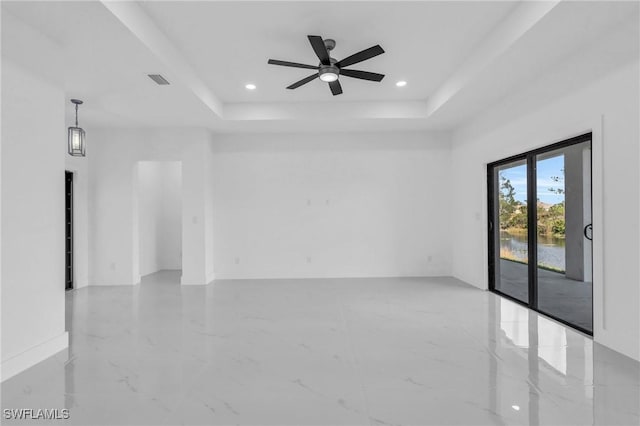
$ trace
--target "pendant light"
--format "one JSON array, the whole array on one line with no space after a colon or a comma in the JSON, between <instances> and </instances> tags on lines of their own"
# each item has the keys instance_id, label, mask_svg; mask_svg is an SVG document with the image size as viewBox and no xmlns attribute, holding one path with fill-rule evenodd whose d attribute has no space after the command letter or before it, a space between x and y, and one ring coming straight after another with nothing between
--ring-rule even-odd
<instances>
[{"instance_id":1,"label":"pendant light","mask_svg":"<svg viewBox=\"0 0 640 426\"><path fill-rule=\"evenodd\" d=\"M68 153L72 156L85 156L85 132L83 128L78 127L78 105L83 104L83 101L76 99L71 99L71 101L75 106L75 127L68 127Z\"/></svg>"}]
</instances>

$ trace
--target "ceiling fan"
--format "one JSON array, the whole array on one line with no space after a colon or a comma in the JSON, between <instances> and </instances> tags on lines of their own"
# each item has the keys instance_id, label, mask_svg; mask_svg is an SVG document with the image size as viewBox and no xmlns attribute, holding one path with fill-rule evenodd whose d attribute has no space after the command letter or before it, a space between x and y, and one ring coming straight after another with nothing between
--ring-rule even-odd
<instances>
[{"instance_id":1,"label":"ceiling fan","mask_svg":"<svg viewBox=\"0 0 640 426\"><path fill-rule=\"evenodd\" d=\"M347 57L339 61L329 56L329 52L334 49L336 42L332 39L327 39L323 40L321 36L308 35L309 42L320 61L318 66L304 64L271 59L268 60L268 64L300 68L318 70L315 73L288 86L287 89L295 89L318 78L323 81L328 83L331 91L334 96L343 93L339 78L340 75L355 78L379 82L384 78L383 74L343 68L351 65L364 61L384 53L380 45L376 45Z\"/></svg>"}]
</instances>

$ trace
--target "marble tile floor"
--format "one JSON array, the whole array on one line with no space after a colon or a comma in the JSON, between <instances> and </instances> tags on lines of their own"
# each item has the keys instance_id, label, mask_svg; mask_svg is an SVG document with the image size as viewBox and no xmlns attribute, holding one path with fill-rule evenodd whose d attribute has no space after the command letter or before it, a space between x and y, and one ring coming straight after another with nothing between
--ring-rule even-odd
<instances>
[{"instance_id":1,"label":"marble tile floor","mask_svg":"<svg viewBox=\"0 0 640 426\"><path fill-rule=\"evenodd\" d=\"M163 271L146 277L138 287L88 287L67 293L67 321L71 348L2 383L2 408L69 408L70 419L48 421L57 425L428 425L640 425L640 366L636 362L595 343L591 339L505 299L450 278L323 279L218 281L208 286L180 286L178 271ZM45 422L3 420L2 424L37 424Z\"/></svg>"}]
</instances>

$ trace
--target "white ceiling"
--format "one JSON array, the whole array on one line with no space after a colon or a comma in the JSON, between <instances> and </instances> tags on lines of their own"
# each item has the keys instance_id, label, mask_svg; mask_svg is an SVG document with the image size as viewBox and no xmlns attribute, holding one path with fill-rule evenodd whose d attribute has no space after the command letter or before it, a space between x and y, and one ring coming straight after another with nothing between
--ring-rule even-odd
<instances>
[{"instance_id":1,"label":"white ceiling","mask_svg":"<svg viewBox=\"0 0 640 426\"><path fill-rule=\"evenodd\" d=\"M585 83L623 62L638 58L638 2L409 1L339 1L259 1L57 2L2 2L3 57L44 72L47 55L42 43L25 35L30 29L47 37L66 65L62 79L67 95L85 100L81 115L89 126L204 126L220 132L296 131L366 131L444 129L456 127L546 75L546 84L561 89L567 77L555 71L572 68L566 62L580 64L580 81ZM318 63L306 38L307 33L335 39L338 44L332 54L338 59L379 43L387 53L350 67L387 74L381 84L341 77L344 93L333 98L326 85L318 80L292 91L284 87L310 74L308 70L267 65L268 58L313 64ZM159 87L145 76L150 73L162 73L172 84ZM259 86L250 92L243 87L248 81ZM405 88L395 87L396 80L409 81ZM597 61L605 55L606 65Z\"/></svg>"},{"instance_id":2,"label":"white ceiling","mask_svg":"<svg viewBox=\"0 0 640 426\"><path fill-rule=\"evenodd\" d=\"M526 33L509 49L488 67L476 74L473 85L450 102L438 112L438 121L442 123L448 122L452 124L463 122L479 114L518 92L528 92L529 86L540 85L536 98L526 101L527 107L533 102L543 102L541 90L550 91L556 96L564 95L566 91L577 88L639 56L640 45L639 2L618 3L603 1L580 2L570 1L560 3L532 29Z\"/></svg>"},{"instance_id":3,"label":"white ceiling","mask_svg":"<svg viewBox=\"0 0 640 426\"><path fill-rule=\"evenodd\" d=\"M424 100L461 63L473 48L477 40L483 38L515 5L511 2L409 2L399 6L397 2L235 2L143 2L143 8L183 53L185 58L223 102L343 102L373 100ZM387 53L350 67L386 74L386 78L380 83L341 78L344 94L333 98L325 82L316 81L295 90L284 90L286 86L311 74L310 70L267 65L267 58L317 65L318 61L307 39L307 35L319 35L336 40L337 46L331 53L337 60L377 44L381 45ZM243 86L248 82L254 82L259 88L254 92L247 92ZM409 81L410 85L400 91L394 84L399 80Z\"/></svg>"}]
</instances>

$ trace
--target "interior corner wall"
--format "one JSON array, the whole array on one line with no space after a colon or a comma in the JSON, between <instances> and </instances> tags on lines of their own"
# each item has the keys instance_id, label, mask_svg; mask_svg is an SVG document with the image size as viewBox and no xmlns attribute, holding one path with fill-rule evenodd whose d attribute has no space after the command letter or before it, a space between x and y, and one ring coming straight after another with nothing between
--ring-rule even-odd
<instances>
[{"instance_id":1,"label":"interior corner wall","mask_svg":"<svg viewBox=\"0 0 640 426\"><path fill-rule=\"evenodd\" d=\"M206 282L209 283L215 279L214 254L214 218L215 214L214 209L214 190L213 155L213 145L211 142L205 151L205 191L206 195L205 202L205 226L207 230L205 237L205 260Z\"/></svg>"},{"instance_id":2,"label":"interior corner wall","mask_svg":"<svg viewBox=\"0 0 640 426\"><path fill-rule=\"evenodd\" d=\"M65 329L64 184L65 154L59 141L65 139L65 96L63 90L2 56L2 177L1 181L2 213L2 280L1 351L2 361L2 381L69 346Z\"/></svg>"},{"instance_id":3,"label":"interior corner wall","mask_svg":"<svg viewBox=\"0 0 640 426\"><path fill-rule=\"evenodd\" d=\"M159 242L159 264L158 266L160 270L180 270L182 266L182 172L181 163L176 161L170 162L159 162L161 170L160 177L161 187L163 190L161 196L159 228L161 228Z\"/></svg>"},{"instance_id":4,"label":"interior corner wall","mask_svg":"<svg viewBox=\"0 0 640 426\"><path fill-rule=\"evenodd\" d=\"M397 133L364 134L353 133L307 134L216 135L213 144L214 256L216 279L421 276L451 275L450 212L450 148L447 134Z\"/></svg>"},{"instance_id":5,"label":"interior corner wall","mask_svg":"<svg viewBox=\"0 0 640 426\"><path fill-rule=\"evenodd\" d=\"M638 238L632 237L640 235L640 195L638 190L628 190L639 181L640 134L640 66L635 61L589 85L520 116L488 114L454 134L452 157L452 191L454 195L452 214L455 227L452 231L453 243L453 276L481 288L488 288L488 257L486 165L491 162L588 132L593 130L593 149L594 299L594 340L640 361L640 272L638 268L640 245Z\"/></svg>"},{"instance_id":6,"label":"interior corner wall","mask_svg":"<svg viewBox=\"0 0 640 426\"><path fill-rule=\"evenodd\" d=\"M205 129L97 129L92 131L90 163L90 284L95 285L131 285L140 282L138 255L139 255L136 174L137 163L141 161L182 161L182 284L207 284L206 255L206 235L212 231L207 229L206 200L210 195L206 190L207 153L211 139L209 131Z\"/></svg>"},{"instance_id":7,"label":"interior corner wall","mask_svg":"<svg viewBox=\"0 0 640 426\"><path fill-rule=\"evenodd\" d=\"M162 270L181 270L182 209L181 194L182 190L181 175L181 163L176 161L143 161L138 163L138 179L140 250L140 272L142 276Z\"/></svg>"}]
</instances>

